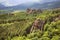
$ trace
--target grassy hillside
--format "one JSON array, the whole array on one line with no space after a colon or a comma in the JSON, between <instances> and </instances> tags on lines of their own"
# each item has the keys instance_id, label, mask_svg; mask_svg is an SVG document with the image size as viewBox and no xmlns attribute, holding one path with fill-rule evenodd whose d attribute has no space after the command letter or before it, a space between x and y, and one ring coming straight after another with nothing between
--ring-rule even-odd
<instances>
[{"instance_id":1,"label":"grassy hillside","mask_svg":"<svg viewBox=\"0 0 60 40\"><path fill-rule=\"evenodd\" d=\"M20 11L12 12L13 13L7 14L0 14L0 40L60 40L60 9L56 9L52 10L43 10L43 12L41 13L27 14L27 13L23 11L24 12ZM46 23L44 25L43 31L39 30L40 29L35 30L33 29L31 34L28 30L28 28L29 30L31 26L32 28L32 24L36 19L40 19L46 21ZM28 31L28 32L27 33L27 31Z\"/></svg>"}]
</instances>

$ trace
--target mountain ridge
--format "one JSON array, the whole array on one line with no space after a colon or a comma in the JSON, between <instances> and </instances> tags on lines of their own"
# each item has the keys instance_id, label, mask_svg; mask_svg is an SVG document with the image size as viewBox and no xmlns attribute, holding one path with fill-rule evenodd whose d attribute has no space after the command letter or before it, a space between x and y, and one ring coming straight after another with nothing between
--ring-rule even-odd
<instances>
[{"instance_id":1,"label":"mountain ridge","mask_svg":"<svg viewBox=\"0 0 60 40\"><path fill-rule=\"evenodd\" d=\"M24 10L28 8L32 8L41 9L46 9L55 8L59 8L60 6L60 1L55 1L53 2L49 2L41 4L39 3L33 3L29 4L31 3L27 4L28 3L24 4L21 4L16 6L8 7L4 7L2 8L0 7L1 10L6 10L4 9L8 10L6 9L11 10Z\"/></svg>"}]
</instances>

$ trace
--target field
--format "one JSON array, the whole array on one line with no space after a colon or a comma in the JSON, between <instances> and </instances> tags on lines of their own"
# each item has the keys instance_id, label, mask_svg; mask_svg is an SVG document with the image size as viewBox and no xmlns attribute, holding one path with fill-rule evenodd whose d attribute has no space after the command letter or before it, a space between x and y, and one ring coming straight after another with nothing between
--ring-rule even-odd
<instances>
[{"instance_id":1,"label":"field","mask_svg":"<svg viewBox=\"0 0 60 40\"><path fill-rule=\"evenodd\" d=\"M60 40L60 9L54 9L52 10L43 10L43 12L41 13L39 13L27 14L26 11L16 11L8 13L5 13L5 15L3 10L3 14L1 14L0 15L0 40ZM43 25L43 30L42 31L39 29L35 30L37 29L33 29L31 33L29 30L31 30L32 25L36 19L40 19L41 20L46 21L44 25L42 24L41 23L39 24ZM0 12L1 13L1 11Z\"/></svg>"}]
</instances>

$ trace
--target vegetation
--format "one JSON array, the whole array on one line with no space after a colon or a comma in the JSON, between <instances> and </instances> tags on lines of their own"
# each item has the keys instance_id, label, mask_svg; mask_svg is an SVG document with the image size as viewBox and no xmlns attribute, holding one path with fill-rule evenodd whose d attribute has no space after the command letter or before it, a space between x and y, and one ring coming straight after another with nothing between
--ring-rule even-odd
<instances>
[{"instance_id":1,"label":"vegetation","mask_svg":"<svg viewBox=\"0 0 60 40\"><path fill-rule=\"evenodd\" d=\"M15 12L14 12L6 14L0 14L0 40L60 40L60 13L59 9L56 9L52 10L43 10L43 12L41 13L27 14L25 11L21 12L23 11L19 12L21 11ZM46 22L44 25L43 31L39 30L40 29L34 30L30 33L31 32L26 32L30 30L26 30L30 28L28 27L31 27L33 22L36 20L37 19L45 20Z\"/></svg>"}]
</instances>

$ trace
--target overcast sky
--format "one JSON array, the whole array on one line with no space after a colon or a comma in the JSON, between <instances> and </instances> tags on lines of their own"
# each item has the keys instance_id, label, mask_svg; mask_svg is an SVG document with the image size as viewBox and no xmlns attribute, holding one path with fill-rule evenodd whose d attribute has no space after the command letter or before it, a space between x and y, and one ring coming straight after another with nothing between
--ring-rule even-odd
<instances>
[{"instance_id":1,"label":"overcast sky","mask_svg":"<svg viewBox=\"0 0 60 40\"><path fill-rule=\"evenodd\" d=\"M30 3L29 2L35 3L33 2L41 3L54 1L56 0L0 0L0 4L2 4L6 6L13 6L18 5L24 3L28 3L26 2Z\"/></svg>"}]
</instances>

